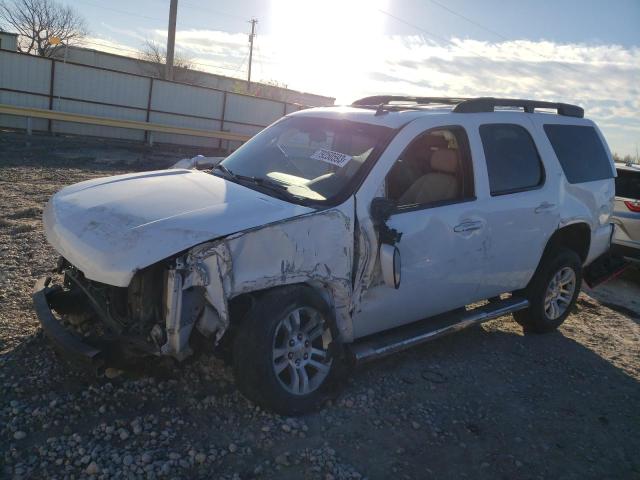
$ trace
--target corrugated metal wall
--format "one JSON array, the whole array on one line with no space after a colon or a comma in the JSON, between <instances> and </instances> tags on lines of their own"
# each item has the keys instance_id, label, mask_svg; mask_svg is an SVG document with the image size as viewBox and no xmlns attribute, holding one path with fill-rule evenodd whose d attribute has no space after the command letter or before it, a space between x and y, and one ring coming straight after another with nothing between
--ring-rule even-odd
<instances>
[{"instance_id":1,"label":"corrugated metal wall","mask_svg":"<svg viewBox=\"0 0 640 480\"><path fill-rule=\"evenodd\" d=\"M51 62L45 59L36 57L31 58L6 51L0 50L0 103L11 105L38 108L49 108L50 78L50 66ZM4 126L16 128L26 128L26 119L14 116L0 115L0 126ZM33 128L40 130L47 128L47 120L33 120Z\"/></svg>"},{"instance_id":2,"label":"corrugated metal wall","mask_svg":"<svg viewBox=\"0 0 640 480\"><path fill-rule=\"evenodd\" d=\"M160 80L148 77L10 52L0 51L0 103L28 107L33 107L119 119L128 119L184 127L213 130L220 130L253 135L285 114L303 108L298 105L267 99L222 91L210 88ZM144 141L146 132L119 128L87 125L67 122L34 119L32 127L38 130ZM153 133L153 141L160 142L215 147L219 146L235 148L237 143L228 144L214 139L159 133ZM25 128L26 122L24 118L0 114L0 126Z\"/></svg>"},{"instance_id":3,"label":"corrugated metal wall","mask_svg":"<svg viewBox=\"0 0 640 480\"><path fill-rule=\"evenodd\" d=\"M164 70L161 65L130 57L70 45L67 49L59 49L54 53L54 57L61 62L64 58L68 62L145 76L152 76L158 78L158 74ZM298 91L258 82L253 82L251 86L251 95L291 103L319 106L328 106L334 104L335 99L331 97ZM174 73L177 82L186 83L234 93L246 93L246 81L242 79L229 77L202 71L178 69Z\"/></svg>"}]
</instances>

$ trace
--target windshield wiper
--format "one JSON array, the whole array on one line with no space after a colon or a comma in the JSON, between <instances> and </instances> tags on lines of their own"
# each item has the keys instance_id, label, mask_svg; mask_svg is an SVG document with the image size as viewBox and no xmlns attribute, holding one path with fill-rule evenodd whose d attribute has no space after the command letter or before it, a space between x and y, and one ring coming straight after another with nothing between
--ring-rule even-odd
<instances>
[{"instance_id":1,"label":"windshield wiper","mask_svg":"<svg viewBox=\"0 0 640 480\"><path fill-rule=\"evenodd\" d=\"M306 197L294 194L289 191L287 186L271 179L259 177L247 176L235 174L236 179L256 185L261 188L269 190L277 196L281 198L288 199L294 198L298 200L308 200Z\"/></svg>"},{"instance_id":2,"label":"windshield wiper","mask_svg":"<svg viewBox=\"0 0 640 480\"><path fill-rule=\"evenodd\" d=\"M290 193L287 186L278 182L266 178L244 175L235 173L222 164L217 164L214 168L214 170L218 170L224 173L224 174L237 182L248 183L267 189L275 193L280 197L304 199L304 197Z\"/></svg>"},{"instance_id":3,"label":"windshield wiper","mask_svg":"<svg viewBox=\"0 0 640 480\"><path fill-rule=\"evenodd\" d=\"M219 170L231 177L235 177L236 175L230 170L227 167L220 163L217 163L213 168L213 170Z\"/></svg>"},{"instance_id":4,"label":"windshield wiper","mask_svg":"<svg viewBox=\"0 0 640 480\"><path fill-rule=\"evenodd\" d=\"M268 179L260 177L247 176L235 174L236 178L256 184L260 186L264 186L270 188L275 188L279 190L287 191L287 186L275 181Z\"/></svg>"}]
</instances>

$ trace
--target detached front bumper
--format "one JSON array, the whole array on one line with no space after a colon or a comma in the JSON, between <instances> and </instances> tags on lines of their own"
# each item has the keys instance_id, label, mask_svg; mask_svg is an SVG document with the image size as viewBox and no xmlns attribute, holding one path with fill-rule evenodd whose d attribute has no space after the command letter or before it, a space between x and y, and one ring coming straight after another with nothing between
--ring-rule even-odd
<instances>
[{"instance_id":1,"label":"detached front bumper","mask_svg":"<svg viewBox=\"0 0 640 480\"><path fill-rule=\"evenodd\" d=\"M54 315L52 311L52 300L58 290L49 286L50 282L50 277L43 277L38 280L35 285L33 295L34 308L40 323L46 335L52 343L55 349L70 359L83 364L98 368L104 366L104 356L101 350L84 342L81 337L67 330Z\"/></svg>"}]
</instances>

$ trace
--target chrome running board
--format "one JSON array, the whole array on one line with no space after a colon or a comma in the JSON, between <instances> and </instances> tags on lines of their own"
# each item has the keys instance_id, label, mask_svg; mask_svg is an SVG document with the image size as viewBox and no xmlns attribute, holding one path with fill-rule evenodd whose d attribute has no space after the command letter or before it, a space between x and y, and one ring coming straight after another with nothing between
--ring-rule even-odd
<instances>
[{"instance_id":1,"label":"chrome running board","mask_svg":"<svg viewBox=\"0 0 640 480\"><path fill-rule=\"evenodd\" d=\"M389 331L365 337L350 346L350 351L356 363L360 364L389 355L461 330L528 307L530 302L524 298L512 297L504 300L500 300L469 310L461 309L425 319L408 325L399 327Z\"/></svg>"}]
</instances>

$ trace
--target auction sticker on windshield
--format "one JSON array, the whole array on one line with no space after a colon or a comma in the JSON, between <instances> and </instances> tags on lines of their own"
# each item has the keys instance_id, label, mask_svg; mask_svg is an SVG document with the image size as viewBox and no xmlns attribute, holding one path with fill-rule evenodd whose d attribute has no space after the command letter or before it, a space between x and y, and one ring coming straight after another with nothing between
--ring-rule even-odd
<instances>
[{"instance_id":1,"label":"auction sticker on windshield","mask_svg":"<svg viewBox=\"0 0 640 480\"><path fill-rule=\"evenodd\" d=\"M312 154L310 158L328 163L339 167L343 167L346 163L352 159L352 156L347 155L342 153L324 149L318 149Z\"/></svg>"}]
</instances>

